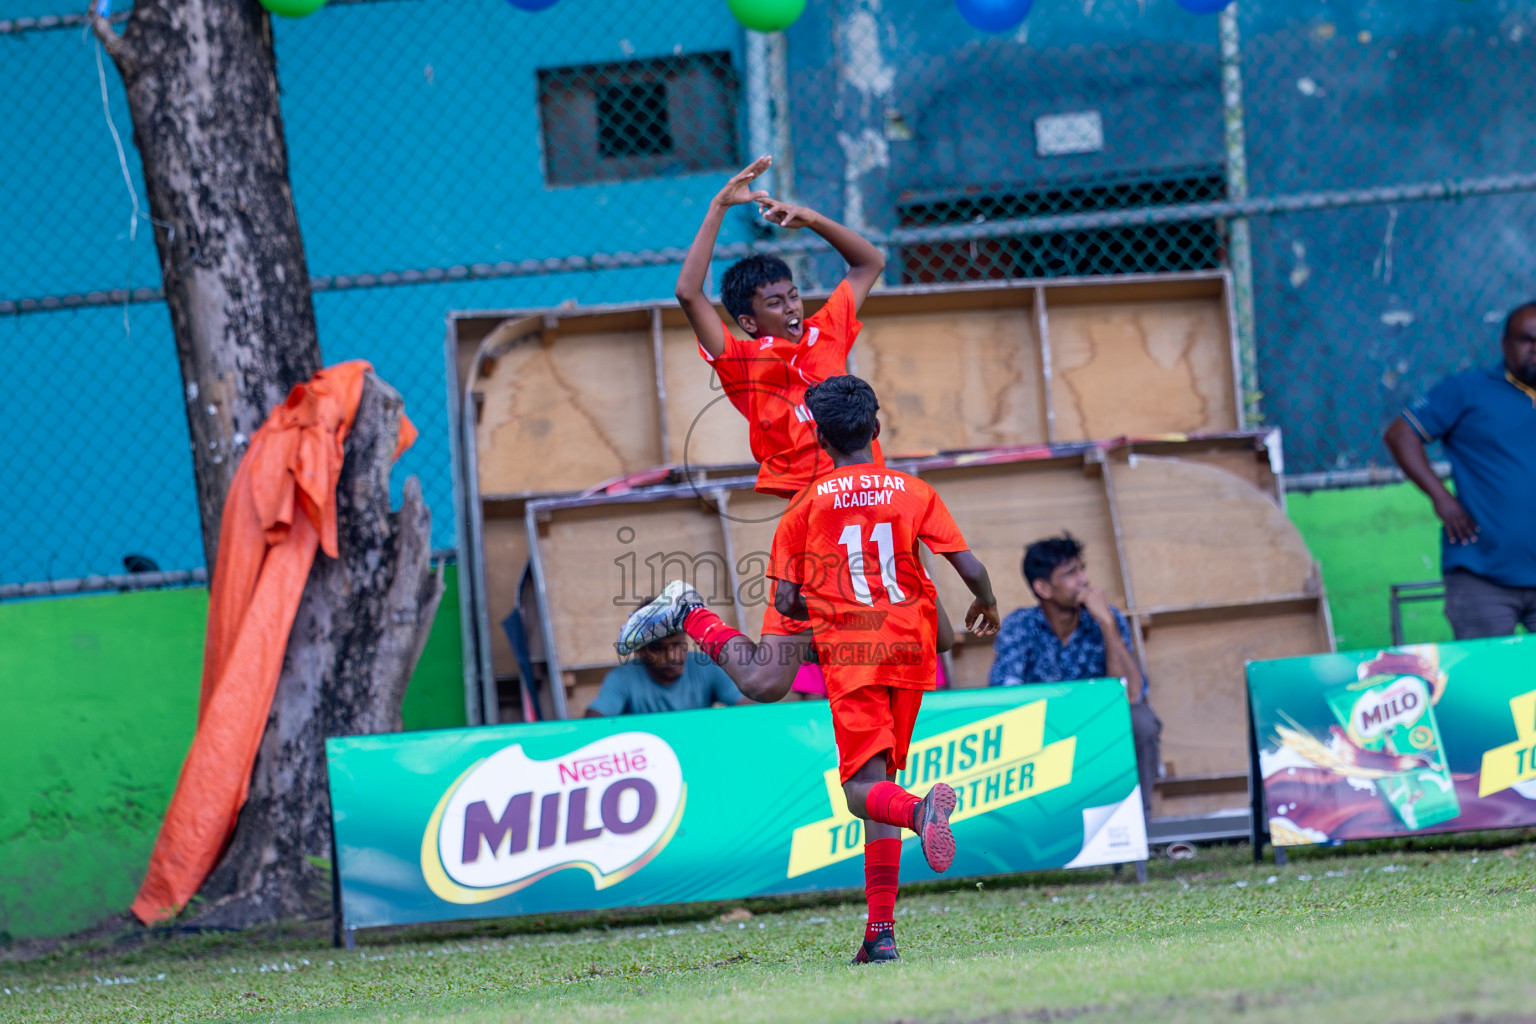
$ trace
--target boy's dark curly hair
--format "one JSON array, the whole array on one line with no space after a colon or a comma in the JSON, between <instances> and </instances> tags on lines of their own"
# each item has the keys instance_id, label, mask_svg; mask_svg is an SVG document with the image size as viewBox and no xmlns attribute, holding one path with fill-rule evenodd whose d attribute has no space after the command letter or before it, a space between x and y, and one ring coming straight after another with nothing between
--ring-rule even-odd
<instances>
[{"instance_id":1,"label":"boy's dark curly hair","mask_svg":"<svg viewBox=\"0 0 1536 1024\"><path fill-rule=\"evenodd\" d=\"M781 281L793 281L792 274L787 264L777 256L760 254L745 258L732 265L723 275L721 285L721 300L727 311L734 318L753 315L752 301L759 287Z\"/></svg>"},{"instance_id":2,"label":"boy's dark curly hair","mask_svg":"<svg viewBox=\"0 0 1536 1024\"><path fill-rule=\"evenodd\" d=\"M855 453L869 445L875 433L879 405L872 387L860 378L850 375L832 376L806 390L805 401L827 442L843 453Z\"/></svg>"}]
</instances>

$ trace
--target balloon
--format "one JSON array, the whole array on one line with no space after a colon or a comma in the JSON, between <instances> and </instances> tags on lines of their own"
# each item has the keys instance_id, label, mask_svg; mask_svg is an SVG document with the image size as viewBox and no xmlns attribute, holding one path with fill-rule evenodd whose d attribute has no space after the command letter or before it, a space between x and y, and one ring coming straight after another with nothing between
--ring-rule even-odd
<instances>
[{"instance_id":1,"label":"balloon","mask_svg":"<svg viewBox=\"0 0 1536 1024\"><path fill-rule=\"evenodd\" d=\"M308 16L321 8L327 0L260 0L262 6L272 14L290 18L300 18Z\"/></svg>"},{"instance_id":2,"label":"balloon","mask_svg":"<svg viewBox=\"0 0 1536 1024\"><path fill-rule=\"evenodd\" d=\"M1034 0L957 0L956 5L962 17L977 30L990 33L1000 33L1009 31L1021 24L1030 12Z\"/></svg>"},{"instance_id":3,"label":"balloon","mask_svg":"<svg viewBox=\"0 0 1536 1024\"><path fill-rule=\"evenodd\" d=\"M1177 0L1178 5L1195 14L1211 14L1218 13L1230 5L1233 0Z\"/></svg>"},{"instance_id":4,"label":"balloon","mask_svg":"<svg viewBox=\"0 0 1536 1024\"><path fill-rule=\"evenodd\" d=\"M774 32L786 29L798 19L804 10L806 0L727 0L729 8L736 19L746 28L761 32Z\"/></svg>"},{"instance_id":5,"label":"balloon","mask_svg":"<svg viewBox=\"0 0 1536 1024\"><path fill-rule=\"evenodd\" d=\"M558 0L507 0L514 8L529 12L537 12L548 8L554 5Z\"/></svg>"}]
</instances>

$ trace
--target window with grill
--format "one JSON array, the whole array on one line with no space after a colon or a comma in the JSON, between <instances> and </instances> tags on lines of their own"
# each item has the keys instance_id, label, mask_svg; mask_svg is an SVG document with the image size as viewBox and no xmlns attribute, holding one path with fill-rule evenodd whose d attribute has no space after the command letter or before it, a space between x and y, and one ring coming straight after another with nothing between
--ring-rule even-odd
<instances>
[{"instance_id":1,"label":"window with grill","mask_svg":"<svg viewBox=\"0 0 1536 1024\"><path fill-rule=\"evenodd\" d=\"M1216 220L1120 227L905 246L899 258L903 282L918 283L1007 278L1039 278L1212 269L1222 265L1225 244ZM1220 168L1199 168L1167 175L1055 184L1030 190L1007 189L904 195L897 205L898 223L903 227L973 224L1027 217L1151 207L1224 200L1225 180Z\"/></svg>"},{"instance_id":2,"label":"window with grill","mask_svg":"<svg viewBox=\"0 0 1536 1024\"><path fill-rule=\"evenodd\" d=\"M711 52L604 64L541 69L538 73L546 184L573 185L737 168L736 102L738 83L728 52Z\"/></svg>"},{"instance_id":3,"label":"window with grill","mask_svg":"<svg viewBox=\"0 0 1536 1024\"><path fill-rule=\"evenodd\" d=\"M665 82L637 82L603 87L597 106L599 155L606 159L671 153L673 149L667 105L667 88Z\"/></svg>"}]
</instances>

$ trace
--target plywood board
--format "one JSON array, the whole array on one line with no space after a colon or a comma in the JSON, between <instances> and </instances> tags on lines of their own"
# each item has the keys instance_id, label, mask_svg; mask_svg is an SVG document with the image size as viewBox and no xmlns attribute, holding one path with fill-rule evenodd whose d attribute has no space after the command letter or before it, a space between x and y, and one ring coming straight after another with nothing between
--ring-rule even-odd
<instances>
[{"instance_id":1,"label":"plywood board","mask_svg":"<svg viewBox=\"0 0 1536 1024\"><path fill-rule=\"evenodd\" d=\"M1057 441L1237 430L1238 425L1231 360L1231 338L1220 298L1171 301L1147 301L1085 305L1059 305L1047 300L1047 327L1052 355L1052 389Z\"/></svg>"},{"instance_id":2,"label":"plywood board","mask_svg":"<svg viewBox=\"0 0 1536 1024\"><path fill-rule=\"evenodd\" d=\"M697 587L708 603L729 623L735 620L724 554L724 542L718 514L695 499L609 504L552 512L548 522L539 524L541 565L559 661L564 669L618 663L613 643L626 616L646 598L656 595L671 579L684 578Z\"/></svg>"},{"instance_id":3,"label":"plywood board","mask_svg":"<svg viewBox=\"0 0 1536 1024\"><path fill-rule=\"evenodd\" d=\"M1226 448L1196 449L1180 452L1177 457L1181 462L1206 466L1226 472L1256 488L1274 505L1280 506L1279 481L1271 469L1267 456L1257 452Z\"/></svg>"},{"instance_id":4,"label":"plywood board","mask_svg":"<svg viewBox=\"0 0 1536 1024\"><path fill-rule=\"evenodd\" d=\"M874 388L881 402L882 446L888 456L928 454L941 451L1044 442L1046 437L1039 345L1032 306L879 316L869 313L854 351L860 373Z\"/></svg>"},{"instance_id":5,"label":"plywood board","mask_svg":"<svg viewBox=\"0 0 1536 1024\"><path fill-rule=\"evenodd\" d=\"M1152 621L1145 629L1149 700L1163 722L1162 759L1178 776L1248 771L1245 661L1319 653L1328 650L1328 640L1320 609L1314 601L1309 608L1306 604L1242 610L1219 617L1184 616L1182 621Z\"/></svg>"},{"instance_id":6,"label":"plywood board","mask_svg":"<svg viewBox=\"0 0 1536 1024\"><path fill-rule=\"evenodd\" d=\"M531 316L468 318L454 320L453 333L456 345L457 387L461 393L473 370L476 356L494 361L528 335L543 332L545 328L559 322L554 318L540 314Z\"/></svg>"},{"instance_id":7,"label":"plywood board","mask_svg":"<svg viewBox=\"0 0 1536 1024\"><path fill-rule=\"evenodd\" d=\"M1086 545L1085 557L1092 582L1105 590L1113 603L1124 608L1124 591L1102 482L1076 458L985 467L936 470L922 474L949 508L973 552L987 567L1002 614L1038 604L1022 577L1021 562L1025 547L1035 540L1069 531ZM963 632L962 618L972 598L953 570L940 558L930 570L957 634Z\"/></svg>"},{"instance_id":8,"label":"plywood board","mask_svg":"<svg viewBox=\"0 0 1536 1024\"><path fill-rule=\"evenodd\" d=\"M1048 305L1055 306L1197 299L1223 301L1227 279L1224 271L1163 274L1100 275L1074 279L1056 279L1039 282L1047 293Z\"/></svg>"},{"instance_id":9,"label":"plywood board","mask_svg":"<svg viewBox=\"0 0 1536 1024\"><path fill-rule=\"evenodd\" d=\"M665 319L662 335L662 363L667 396L666 408L669 446L667 461L688 466L755 463L750 448L746 421L725 396L717 374L703 358L691 327L671 325L671 317Z\"/></svg>"},{"instance_id":10,"label":"plywood board","mask_svg":"<svg viewBox=\"0 0 1536 1024\"><path fill-rule=\"evenodd\" d=\"M475 437L482 495L580 491L608 478L650 468L663 462L650 333L620 330L585 334L572 329L559 331L548 346L535 337L518 343L494 362L476 389L485 396Z\"/></svg>"},{"instance_id":11,"label":"plywood board","mask_svg":"<svg viewBox=\"0 0 1536 1024\"><path fill-rule=\"evenodd\" d=\"M1270 496L1232 474L1216 468L1163 457L1134 456L1128 463L1110 462L1136 608L1147 609L1242 603L1278 596L1319 593L1320 583L1314 562L1298 530Z\"/></svg>"},{"instance_id":12,"label":"plywood board","mask_svg":"<svg viewBox=\"0 0 1536 1024\"><path fill-rule=\"evenodd\" d=\"M961 313L979 310L1031 309L1037 282L1012 280L1007 282L967 283L883 289L872 292L861 307L860 316L865 323L877 318L932 313ZM808 300L806 306L808 312L820 307L820 300Z\"/></svg>"},{"instance_id":13,"label":"plywood board","mask_svg":"<svg viewBox=\"0 0 1536 1024\"><path fill-rule=\"evenodd\" d=\"M681 310L670 303L624 306L474 315L454 321L461 375L480 338L491 346L477 438L482 492L489 494L556 493L668 461L703 466L751 463L746 431L701 358ZM1233 429L1236 423L1230 336L1221 276L1186 275L1046 283L1057 440ZM1033 282L1003 286L896 289L871 295L861 311L866 327L853 359L884 399L887 452L909 453L1043 441L1046 398L1041 374ZM658 397L651 312L661 314L664 402ZM550 325L543 338L506 345L498 337L519 335L531 325ZM808 298L807 311L818 309L823 300Z\"/></svg>"},{"instance_id":14,"label":"plywood board","mask_svg":"<svg viewBox=\"0 0 1536 1024\"><path fill-rule=\"evenodd\" d=\"M1173 457L1185 462L1211 466L1222 469L1252 484L1271 498L1277 505L1282 504L1282 491L1267 445L1278 440L1266 434L1240 434L1225 436L1207 436L1173 440L1139 440L1107 453L1109 458L1124 462L1132 455Z\"/></svg>"},{"instance_id":15,"label":"plywood board","mask_svg":"<svg viewBox=\"0 0 1536 1024\"><path fill-rule=\"evenodd\" d=\"M526 527L522 516L486 518L482 528L488 622L483 625L490 639L494 672L499 677L518 676L518 667L501 624L517 604L519 584L529 556ZM537 631L537 622L533 621L529 627Z\"/></svg>"}]
</instances>

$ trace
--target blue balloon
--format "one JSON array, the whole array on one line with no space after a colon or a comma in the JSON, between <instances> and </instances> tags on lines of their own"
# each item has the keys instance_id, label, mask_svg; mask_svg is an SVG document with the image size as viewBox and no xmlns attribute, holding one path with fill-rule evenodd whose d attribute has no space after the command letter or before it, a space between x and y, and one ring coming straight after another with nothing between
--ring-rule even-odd
<instances>
[{"instance_id":1,"label":"blue balloon","mask_svg":"<svg viewBox=\"0 0 1536 1024\"><path fill-rule=\"evenodd\" d=\"M1031 9L1033 0L956 0L956 5L962 17L977 30L990 33L1002 33L1014 29L1024 21Z\"/></svg>"},{"instance_id":2,"label":"blue balloon","mask_svg":"<svg viewBox=\"0 0 1536 1024\"><path fill-rule=\"evenodd\" d=\"M531 12L537 12L548 8L554 5L559 0L507 0L513 7L520 10Z\"/></svg>"},{"instance_id":3,"label":"blue balloon","mask_svg":"<svg viewBox=\"0 0 1536 1024\"><path fill-rule=\"evenodd\" d=\"M1230 5L1233 0L1175 0L1181 7L1195 14L1211 14L1218 13Z\"/></svg>"}]
</instances>

